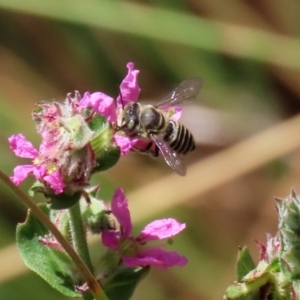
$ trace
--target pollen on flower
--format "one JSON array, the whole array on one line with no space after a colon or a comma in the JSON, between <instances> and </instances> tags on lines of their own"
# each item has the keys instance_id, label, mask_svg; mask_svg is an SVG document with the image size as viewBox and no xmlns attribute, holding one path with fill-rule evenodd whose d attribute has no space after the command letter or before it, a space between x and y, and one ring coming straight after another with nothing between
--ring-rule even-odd
<instances>
[{"instance_id":1,"label":"pollen on flower","mask_svg":"<svg viewBox=\"0 0 300 300\"><path fill-rule=\"evenodd\" d=\"M33 163L34 165L38 165L40 162L39 158L35 158L34 160L33 158Z\"/></svg>"}]
</instances>

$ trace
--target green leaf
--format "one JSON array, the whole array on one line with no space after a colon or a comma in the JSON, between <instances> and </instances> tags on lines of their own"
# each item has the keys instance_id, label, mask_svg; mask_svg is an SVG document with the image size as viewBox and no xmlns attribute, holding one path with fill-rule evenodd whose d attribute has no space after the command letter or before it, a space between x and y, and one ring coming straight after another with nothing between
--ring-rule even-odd
<instances>
[{"instance_id":1,"label":"green leaf","mask_svg":"<svg viewBox=\"0 0 300 300\"><path fill-rule=\"evenodd\" d=\"M49 205L50 209L57 210L59 210L69 208L76 204L79 200L81 197L81 192L77 192L71 196L63 194L62 194L55 196L51 196L51 200L49 201Z\"/></svg>"},{"instance_id":2,"label":"green leaf","mask_svg":"<svg viewBox=\"0 0 300 300\"><path fill-rule=\"evenodd\" d=\"M110 300L126 300L130 299L137 285L150 271L150 267L146 267L142 268L138 268L134 269L130 268L123 268L117 275L113 277L111 281L104 286L105 293Z\"/></svg>"},{"instance_id":3,"label":"green leaf","mask_svg":"<svg viewBox=\"0 0 300 300\"><path fill-rule=\"evenodd\" d=\"M239 251L236 268L237 270L237 278L238 282L241 282L244 277L251 271L254 269L255 269L255 264L251 256L248 248L246 246Z\"/></svg>"},{"instance_id":4,"label":"green leaf","mask_svg":"<svg viewBox=\"0 0 300 300\"><path fill-rule=\"evenodd\" d=\"M26 266L35 272L39 275L54 288L66 296L71 297L81 297L81 294L75 291L75 275L74 275L76 268L73 262L65 252L46 246L39 242L39 238L49 234L49 232L37 218L29 212L26 221L22 224L18 224L16 235L18 247L22 258ZM49 209L46 205L42 205L41 209L49 216Z\"/></svg>"}]
</instances>

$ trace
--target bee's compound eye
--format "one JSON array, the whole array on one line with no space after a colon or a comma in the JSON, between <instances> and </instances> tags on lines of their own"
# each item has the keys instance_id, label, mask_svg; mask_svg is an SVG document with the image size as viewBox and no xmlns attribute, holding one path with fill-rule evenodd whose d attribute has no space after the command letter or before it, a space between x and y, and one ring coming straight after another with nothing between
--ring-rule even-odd
<instances>
[{"instance_id":1,"label":"bee's compound eye","mask_svg":"<svg viewBox=\"0 0 300 300\"><path fill-rule=\"evenodd\" d=\"M133 129L135 125L135 121L131 119L128 123L127 125L128 129L132 130Z\"/></svg>"}]
</instances>

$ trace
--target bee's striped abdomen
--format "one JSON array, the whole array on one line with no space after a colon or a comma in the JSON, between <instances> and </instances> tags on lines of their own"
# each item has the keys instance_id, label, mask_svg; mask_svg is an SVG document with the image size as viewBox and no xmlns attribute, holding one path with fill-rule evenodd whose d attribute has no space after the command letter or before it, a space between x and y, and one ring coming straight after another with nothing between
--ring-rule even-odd
<instances>
[{"instance_id":1,"label":"bee's striped abdomen","mask_svg":"<svg viewBox=\"0 0 300 300\"><path fill-rule=\"evenodd\" d=\"M171 120L168 123L165 136L164 138L168 143L172 149L178 153L185 154L195 149L195 144L194 139L190 131L183 125L175 121Z\"/></svg>"}]
</instances>

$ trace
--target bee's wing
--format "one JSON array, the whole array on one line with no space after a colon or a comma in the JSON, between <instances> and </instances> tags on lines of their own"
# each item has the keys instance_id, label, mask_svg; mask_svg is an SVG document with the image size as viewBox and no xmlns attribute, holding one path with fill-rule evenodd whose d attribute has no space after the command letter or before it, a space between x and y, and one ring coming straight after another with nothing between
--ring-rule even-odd
<instances>
[{"instance_id":1,"label":"bee's wing","mask_svg":"<svg viewBox=\"0 0 300 300\"><path fill-rule=\"evenodd\" d=\"M163 139L162 137L158 135L150 134L150 136L151 140L155 142L159 149L167 164L178 174L182 176L186 176L186 166L183 160L178 153L171 148Z\"/></svg>"},{"instance_id":2,"label":"bee's wing","mask_svg":"<svg viewBox=\"0 0 300 300\"><path fill-rule=\"evenodd\" d=\"M197 77L193 77L186 80L181 83L166 97L160 102L158 102L155 106L159 108L163 108L167 106L170 106L178 104L192 99L196 97L199 93L201 89L202 84L202 80L201 79Z\"/></svg>"}]
</instances>

